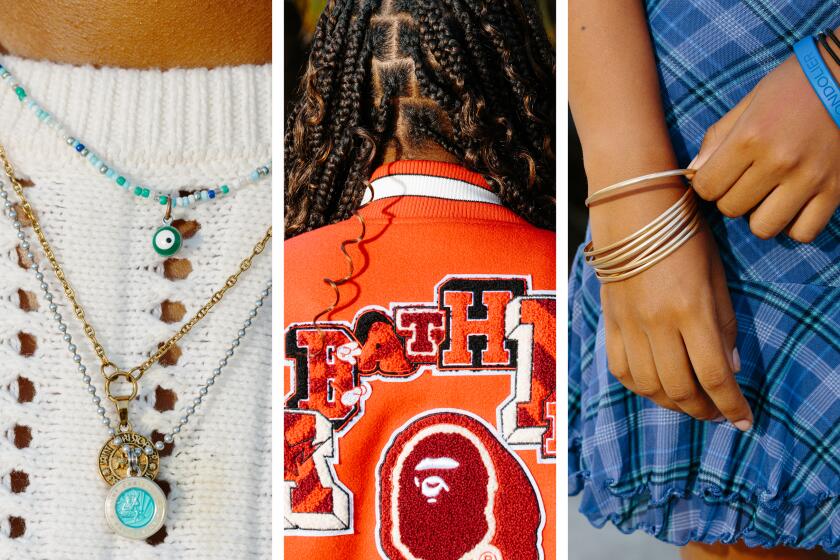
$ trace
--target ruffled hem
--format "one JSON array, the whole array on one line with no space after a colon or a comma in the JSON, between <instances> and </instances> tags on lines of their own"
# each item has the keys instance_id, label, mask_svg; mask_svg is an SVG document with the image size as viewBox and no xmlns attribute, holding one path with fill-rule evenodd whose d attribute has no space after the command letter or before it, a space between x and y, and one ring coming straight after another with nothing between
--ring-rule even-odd
<instances>
[{"instance_id":1,"label":"ruffled hem","mask_svg":"<svg viewBox=\"0 0 840 560\"><path fill-rule=\"evenodd\" d=\"M571 437L569 444L569 494L573 496L584 493L580 511L594 527L601 528L610 521L621 533L630 534L640 530L664 542L679 546L692 542L732 544L742 540L749 547L771 548L781 546L810 550L819 547L830 553L840 552L840 537L832 527L840 517L840 495L835 493L788 498L786 492L760 488L747 497L738 492L728 493L715 484L700 483L694 488L680 488L674 485L643 483L629 490L616 490L614 480L595 481L587 470L571 470L580 463L581 437ZM795 533L807 525L816 525L820 527L816 534L805 535Z\"/></svg>"}]
</instances>

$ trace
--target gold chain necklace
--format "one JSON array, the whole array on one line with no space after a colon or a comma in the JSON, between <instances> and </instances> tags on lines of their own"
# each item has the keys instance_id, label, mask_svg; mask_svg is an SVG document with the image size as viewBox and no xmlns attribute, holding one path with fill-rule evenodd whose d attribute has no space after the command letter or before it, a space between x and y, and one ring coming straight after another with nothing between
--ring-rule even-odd
<instances>
[{"instance_id":1,"label":"gold chain necklace","mask_svg":"<svg viewBox=\"0 0 840 560\"><path fill-rule=\"evenodd\" d=\"M100 475L112 488L106 503L106 516L112 528L121 535L132 538L146 538L158 530L163 523L166 512L166 497L153 481L159 470L159 448L147 438L134 432L129 421L128 406L138 393L138 383L147 370L209 313L214 306L221 301L227 291L235 285L242 274L250 268L254 258L263 252L272 236L271 226L220 289L174 334L142 363L128 370L118 368L107 356L76 297L75 293L53 251L15 173L14 169L7 156L4 146L0 143L0 159L23 211L31 226L76 316L101 363L100 371L104 379L104 393L114 404L119 417L118 434L103 445L98 457ZM120 393L112 391L112 383L120 379L129 384L129 391ZM136 525L139 514L146 521L142 527Z\"/></svg>"}]
</instances>

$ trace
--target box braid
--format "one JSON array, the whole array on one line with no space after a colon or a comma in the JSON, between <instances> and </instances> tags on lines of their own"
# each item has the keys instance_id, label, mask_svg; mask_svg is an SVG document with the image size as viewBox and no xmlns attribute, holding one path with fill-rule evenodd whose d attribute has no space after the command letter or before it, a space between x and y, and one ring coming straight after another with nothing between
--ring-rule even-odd
<instances>
[{"instance_id":1,"label":"box braid","mask_svg":"<svg viewBox=\"0 0 840 560\"><path fill-rule=\"evenodd\" d=\"M359 204L370 175L388 147L420 146L433 142L488 179L506 206L536 226L553 229L555 218L554 178L555 94L553 51L531 0L330 0L315 29L307 68L302 79L300 100L290 110L285 137L286 203L286 237L290 237L350 217Z\"/></svg>"}]
</instances>

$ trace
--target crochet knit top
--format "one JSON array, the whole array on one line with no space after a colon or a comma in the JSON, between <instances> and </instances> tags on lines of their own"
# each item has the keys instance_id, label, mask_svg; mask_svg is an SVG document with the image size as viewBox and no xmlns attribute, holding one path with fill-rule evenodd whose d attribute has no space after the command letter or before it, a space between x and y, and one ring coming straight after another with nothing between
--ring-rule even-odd
<instances>
[{"instance_id":1,"label":"crochet knit top","mask_svg":"<svg viewBox=\"0 0 840 560\"><path fill-rule=\"evenodd\" d=\"M8 217L0 216L0 558L36 559L265 558L270 556L271 481L270 476L270 304L263 307L226 368L173 444L162 451L158 482L169 498L166 526L146 541L129 541L111 532L103 515L108 487L98 473L98 454L108 436L54 320ZM19 175L27 180L27 195L64 270L110 359L126 369L140 363L200 308L247 256L270 224L271 190L268 181L244 187L225 199L173 211L184 232L184 246L174 257L160 257L151 247L151 234L160 226L165 208L125 191L99 173L21 103L4 81L0 86L0 139ZM164 191L212 186L244 176L271 158L271 65L165 71L78 67L3 56L1 61L39 102L102 158L136 179ZM217 366L270 278L270 246L215 308L144 376L130 413L134 431L155 439L172 429ZM23 223L35 256L107 412L114 418L113 406L103 396L99 363L27 223ZM5 175L1 176L12 201L16 198Z\"/></svg>"}]
</instances>

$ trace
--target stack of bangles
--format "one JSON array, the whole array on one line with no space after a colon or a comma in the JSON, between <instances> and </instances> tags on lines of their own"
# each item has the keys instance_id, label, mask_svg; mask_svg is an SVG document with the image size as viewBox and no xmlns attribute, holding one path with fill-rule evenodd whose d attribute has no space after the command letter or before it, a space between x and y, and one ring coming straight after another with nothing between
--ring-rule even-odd
<instances>
[{"instance_id":1,"label":"stack of bangles","mask_svg":"<svg viewBox=\"0 0 840 560\"><path fill-rule=\"evenodd\" d=\"M584 247L584 261L593 268L600 282L607 283L624 280L638 274L651 267L675 251L689 240L699 229L701 225L698 203L692 189L688 188L683 196L654 220L627 237L602 248L595 249L591 241ZM680 169L649 174L631 179L603 188L586 199L587 206L617 191L654 180L682 175L689 179L696 171L688 169Z\"/></svg>"}]
</instances>

